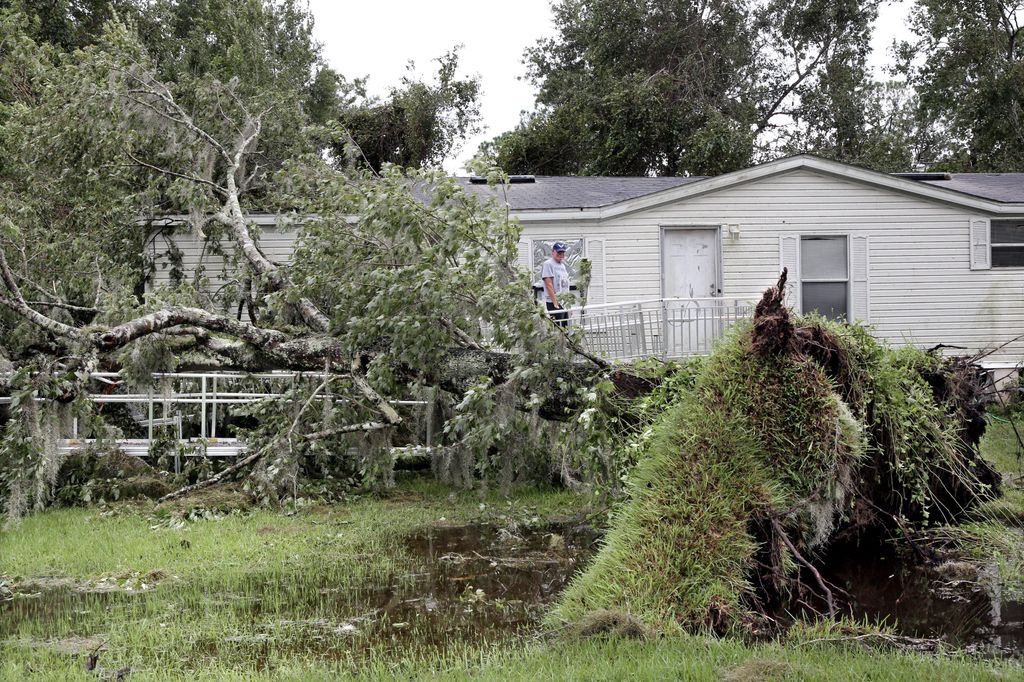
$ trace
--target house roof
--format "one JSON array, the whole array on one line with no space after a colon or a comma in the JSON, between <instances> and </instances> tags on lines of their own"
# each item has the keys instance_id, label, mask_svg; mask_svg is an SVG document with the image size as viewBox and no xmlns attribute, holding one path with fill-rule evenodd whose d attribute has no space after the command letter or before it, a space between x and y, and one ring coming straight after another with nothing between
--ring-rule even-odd
<instances>
[{"instance_id":1,"label":"house roof","mask_svg":"<svg viewBox=\"0 0 1024 682\"><path fill-rule=\"evenodd\" d=\"M924 180L927 184L1002 203L1024 203L1024 173L956 173L950 175L950 180Z\"/></svg>"},{"instance_id":2,"label":"house roof","mask_svg":"<svg viewBox=\"0 0 1024 682\"><path fill-rule=\"evenodd\" d=\"M534 182L511 183L503 186L510 208L514 210L593 208L601 207L702 180L705 177L622 177L600 176L534 176ZM468 191L484 197L494 196L495 190L485 184L475 184L466 177L459 177L458 182Z\"/></svg>"},{"instance_id":3,"label":"house roof","mask_svg":"<svg viewBox=\"0 0 1024 682\"><path fill-rule=\"evenodd\" d=\"M741 181L753 170L760 170L766 174L791 170L795 167L809 167L828 172L843 168L860 180L880 182L884 179L894 179L893 188L907 190L916 185L926 185L951 192L943 192L933 198L945 197L955 203L958 194L1000 204L1024 204L1024 173L963 173L949 174L946 179L911 179L910 175L887 175L808 155L802 155L776 161L717 177L622 177L596 176L533 176L534 182L515 182L503 186L504 196L512 210L523 211L545 210L550 211L597 209L660 193L675 195L674 189L685 187L684 194L699 193L706 188L710 190L731 178ZM465 176L457 180L468 191L481 196L494 196L495 189L485 184L476 184Z\"/></svg>"}]
</instances>

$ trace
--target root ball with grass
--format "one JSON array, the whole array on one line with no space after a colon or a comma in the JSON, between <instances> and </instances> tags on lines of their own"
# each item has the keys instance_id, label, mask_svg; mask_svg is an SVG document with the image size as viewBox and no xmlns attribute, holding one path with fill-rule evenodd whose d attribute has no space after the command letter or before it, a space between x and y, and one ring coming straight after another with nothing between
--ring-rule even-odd
<instances>
[{"instance_id":1,"label":"root ball with grass","mask_svg":"<svg viewBox=\"0 0 1024 682\"><path fill-rule=\"evenodd\" d=\"M913 349L891 350L880 345L862 328L814 318L793 320L782 303L786 276L766 293L751 324L738 326L701 367L693 385L683 390L663 414L630 480L628 499L614 515L606 543L592 565L569 586L552 616L553 620L580 622L596 611L625 613L657 629L760 633L772 628L803 599L825 616L835 614L835 594L815 568L815 557L840 535L864 532L891 532L936 521L953 522L984 498L998 494L995 473L977 454L979 408L983 385L968 363Z\"/></svg>"}]
</instances>

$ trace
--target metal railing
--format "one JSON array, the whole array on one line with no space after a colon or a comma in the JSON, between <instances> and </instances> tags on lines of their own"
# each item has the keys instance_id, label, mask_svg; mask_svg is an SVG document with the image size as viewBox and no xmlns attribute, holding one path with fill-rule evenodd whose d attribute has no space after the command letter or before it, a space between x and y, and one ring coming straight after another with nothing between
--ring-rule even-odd
<instances>
[{"instance_id":1,"label":"metal railing","mask_svg":"<svg viewBox=\"0 0 1024 682\"><path fill-rule=\"evenodd\" d=\"M300 381L323 380L327 375L316 372L274 372L253 374L234 372L187 372L153 373L154 386L143 392L133 392L120 374L108 372L94 372L89 377L94 383L88 398L97 405L122 404L127 408L137 434L112 441L127 455L147 456L159 436L176 440L179 446L174 455L175 470L180 471L182 458L202 456L209 457L233 457L245 452L245 441L218 433L218 424L227 424L231 407L279 397ZM63 433L58 447L65 452L71 452L96 443L96 439L80 432L78 417L71 421L69 433ZM425 406L425 401L409 400L391 400L392 405ZM343 404L347 399L323 391L319 398ZM11 403L11 397L0 396L0 405ZM160 428L168 428L169 432L160 433Z\"/></svg>"},{"instance_id":2,"label":"metal railing","mask_svg":"<svg viewBox=\"0 0 1024 682\"><path fill-rule=\"evenodd\" d=\"M737 321L751 317L754 307L752 303L738 299L716 298L668 298L593 305L568 309L568 326L582 329L584 346L587 350L608 360L630 360L648 357L667 359L678 359L710 353L715 342Z\"/></svg>"}]
</instances>

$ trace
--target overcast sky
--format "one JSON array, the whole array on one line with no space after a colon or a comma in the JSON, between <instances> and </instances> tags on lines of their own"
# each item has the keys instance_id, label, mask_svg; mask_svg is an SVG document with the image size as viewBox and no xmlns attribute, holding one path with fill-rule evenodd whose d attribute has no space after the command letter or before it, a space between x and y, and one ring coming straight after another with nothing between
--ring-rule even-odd
<instances>
[{"instance_id":1,"label":"overcast sky","mask_svg":"<svg viewBox=\"0 0 1024 682\"><path fill-rule=\"evenodd\" d=\"M481 111L484 133L466 142L456 157L444 165L448 171L462 173L462 164L473 155L479 143L515 126L521 111L533 109L534 88L524 80L523 52L540 38L554 35L549 0L518 0L492 3L464 0L308 0L315 19L314 35L323 45L324 56L332 67L349 78L369 76L370 93L383 95L407 73L406 65L412 59L417 74L428 79L436 70L434 59L459 44L463 44L460 65L463 75L480 74L482 84ZM886 52L894 37L905 35L906 2L896 2L882 7L873 45L875 49L872 62L876 67L886 61Z\"/></svg>"}]
</instances>

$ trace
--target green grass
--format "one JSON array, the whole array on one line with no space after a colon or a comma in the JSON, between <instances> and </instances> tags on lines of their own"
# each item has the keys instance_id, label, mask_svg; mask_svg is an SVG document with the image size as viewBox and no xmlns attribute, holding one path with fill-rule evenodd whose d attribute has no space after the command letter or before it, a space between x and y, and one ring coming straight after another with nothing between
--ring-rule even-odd
<instances>
[{"instance_id":1,"label":"green grass","mask_svg":"<svg viewBox=\"0 0 1024 682\"><path fill-rule=\"evenodd\" d=\"M516 636L482 645L458 641L456 634L443 648L415 644L437 633L406 630L398 640L386 622L372 633L372 641L358 648L323 648L317 631L280 625L287 619L336 619L335 603L308 596L326 583L349 591L404 579L410 569L402 538L428 524L470 521L525 522L578 512L583 500L565 492L518 490L509 499L454 490L431 481L407 481L388 499L368 497L333 506L303 508L293 514L265 509L179 525L141 505L47 511L0 533L0 580L60 577L90 585L102 581L139 588L144 581L158 586L137 596L65 595L53 601L27 599L16 602L26 617L4 626L5 604L0 610L0 669L0 680L97 680L83 669L84 656L66 654L46 645L73 637L97 636L107 644L99 663L109 669L132 666L131 680L185 681L383 679L536 679L841 680L1024 680L1021 662L997 662L869 649L813 630L782 642L753 646L734 640L679 634L650 642L624 639L538 642ZM1024 540L1011 522L1024 514L1020 491L1010 488L1006 497L985 504L978 512L978 520L965 527L965 545L979 561L996 562L1007 585L1024 574ZM996 420L982 444L984 455L1007 473L1020 472L1009 424ZM679 587L708 600L733 587L706 578L723 574L722 566L706 566ZM664 464L651 470L671 473L664 480L650 479L664 490L689 490L692 468L665 469ZM732 484L743 483L734 476L745 435L731 431L728 451L735 456L716 465ZM707 518L731 513L707 482L690 492L702 497ZM697 540L662 520L658 542ZM259 617L238 600L265 583L277 588L259 590ZM668 567L649 565L659 575L638 578L634 585L650 584L668 574ZM260 622L275 624L270 642L259 642ZM724 533L714 541L730 542Z\"/></svg>"},{"instance_id":2,"label":"green grass","mask_svg":"<svg viewBox=\"0 0 1024 682\"><path fill-rule=\"evenodd\" d=\"M1024 474L1024 452L1018 442L1014 426L1006 417L997 415L990 415L988 427L980 445L983 455L1003 473L1020 475ZM1014 418L1017 432L1024 438L1024 419L1019 415Z\"/></svg>"},{"instance_id":3,"label":"green grass","mask_svg":"<svg viewBox=\"0 0 1024 682\"><path fill-rule=\"evenodd\" d=\"M547 517L579 510L581 499L564 491L517 490L508 499L492 495L484 499L474 493L454 490L441 484L418 479L402 486L392 497L381 499L367 497L344 505L310 507L292 515L270 510L255 510L246 514L228 514L213 520L200 520L177 526L147 505L119 505L107 510L95 508L53 510L25 518L20 524L0 531L0 576L23 578L58 576L90 581L109 574L161 572L181 576L201 575L210 580L234 578L273 567L303 569L311 561L328 566L347 559L356 551L371 561L386 560L381 554L392 547L397 538L433 522L502 521L504 516L519 520L531 516Z\"/></svg>"},{"instance_id":4,"label":"green grass","mask_svg":"<svg viewBox=\"0 0 1024 682\"><path fill-rule=\"evenodd\" d=\"M980 445L982 455L1003 474L1002 496L985 502L971 513L973 520L956 527L939 529L936 533L950 541L969 559L996 569L1004 598L1019 600L1024 599L1024 461L1020 456L1021 450L1013 426L1006 418L993 415ZM1024 422L1018 419L1017 429L1024 438Z\"/></svg>"},{"instance_id":5,"label":"green grass","mask_svg":"<svg viewBox=\"0 0 1024 682\"><path fill-rule=\"evenodd\" d=\"M442 649L404 645L382 628L364 651L332 650L326 655L309 641L317 632L278 626L272 644L245 641L255 633L251 609L231 606L249 583L269 580L280 588L262 592L258 620L277 622L282 618L331 619L333 605L307 595L325 581L347 591L401 577L408 568L401 537L429 523L471 521L524 522L577 512L582 500L562 491L518 491L509 500L455 491L431 482L404 483L390 499L366 498L342 505L304 509L291 516L283 512L259 511L172 527L143 507L121 505L106 511L95 509L56 510L27 518L19 527L0 533L0 574L25 577L59 576L93 582L105 576L159 572L165 575L154 590L135 597L73 597L53 603L60 613L47 613L46 602L18 601L38 617L19 622L9 637L24 642L101 635L108 645L99 662L108 669L132 666L131 681L195 682L248 680L421 679L490 679L513 680L563 679L822 680L1001 680L1020 679L1024 671L1016 664L864 650L853 645L791 641L760 646L685 635L653 641L609 640L543 643L520 638L483 645L453 644ZM26 647L14 641L0 641L0 680L97 680L83 669L84 656L61 653L47 646ZM75 613L79 606L100 607L100 616Z\"/></svg>"},{"instance_id":6,"label":"green grass","mask_svg":"<svg viewBox=\"0 0 1024 682\"><path fill-rule=\"evenodd\" d=\"M420 565L405 548L404 536L431 524L456 524L469 521L528 524L580 511L582 499L566 492L521 490L507 498L480 496L419 480L404 484L388 499L366 498L337 506L305 508L293 514L262 510L179 524L143 506L55 510L26 518L19 526L0 532L0 580L24 584L57 577L84 588L108 585L132 589L111 594L80 593L68 587L40 591L39 597L21 597L0 606L0 679L21 679L30 669L60 680L78 672L84 660L82 638L107 643L100 664L113 668L131 666L145 679L191 679L198 670L217 670L213 679L285 665L355 671L401 658L396 650L422 662L468 650L457 632L450 637L420 630L418 621L403 630L375 611L379 590L401 590ZM338 635L331 629L364 613L357 636ZM77 655L56 651L78 640Z\"/></svg>"},{"instance_id":7,"label":"green grass","mask_svg":"<svg viewBox=\"0 0 1024 682\"><path fill-rule=\"evenodd\" d=\"M865 649L850 643L821 643L805 646L774 644L747 646L734 641L685 636L652 641L612 639L549 646L466 652L443 659L375 661L357 670L343 664L295 659L276 661L271 671L247 667L231 669L215 664L191 672L138 670L129 677L130 681L213 682L269 680L320 682L339 679L472 680L532 681L539 680L684 680L716 682L755 682L771 680L907 682L920 680L965 681L1019 681L1024 674L1019 662L1005 661L998 662ZM42 660L0 663L2 679L93 681L97 678L60 660Z\"/></svg>"}]
</instances>

